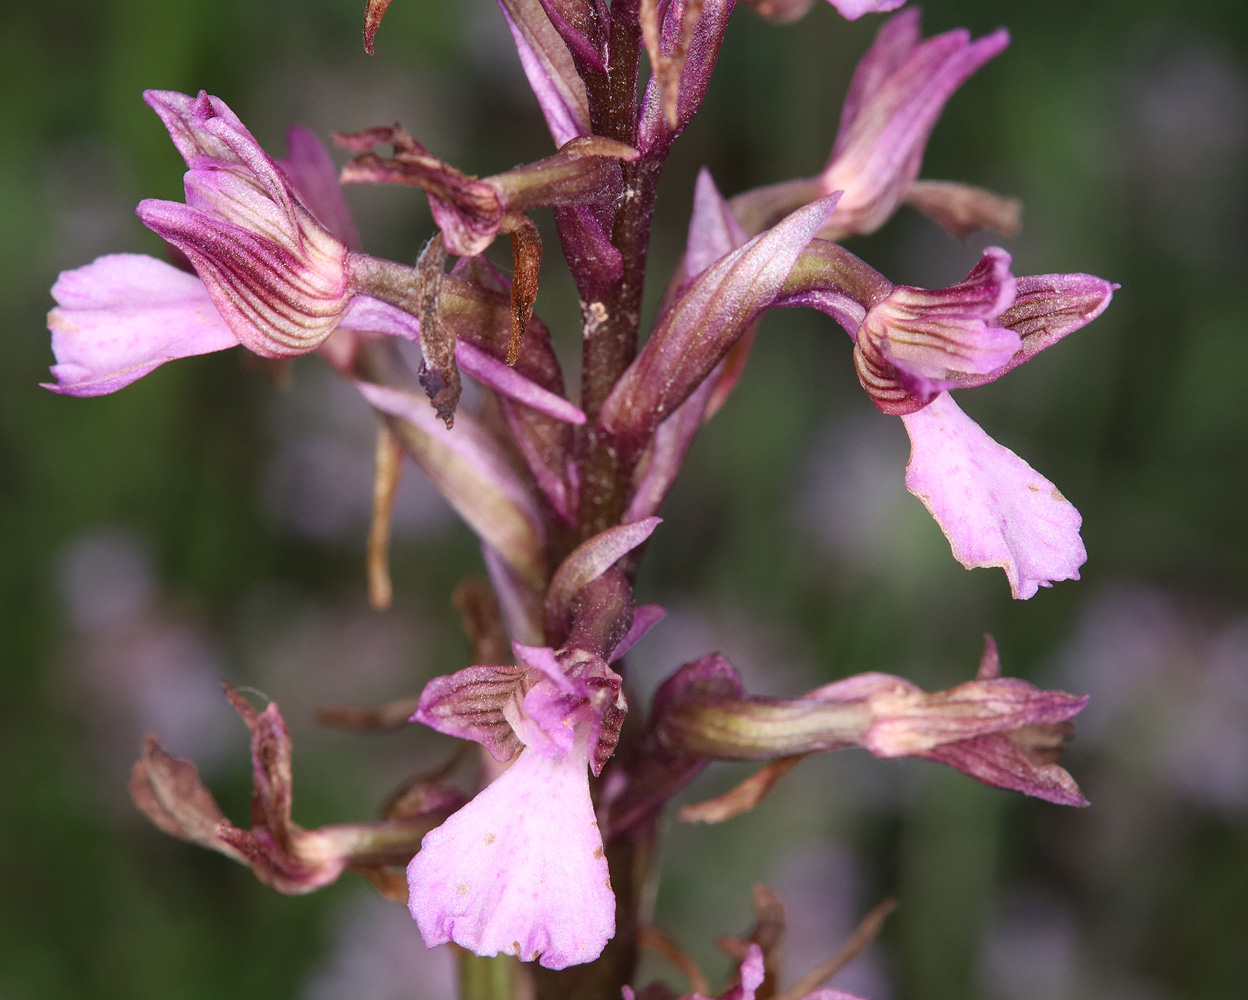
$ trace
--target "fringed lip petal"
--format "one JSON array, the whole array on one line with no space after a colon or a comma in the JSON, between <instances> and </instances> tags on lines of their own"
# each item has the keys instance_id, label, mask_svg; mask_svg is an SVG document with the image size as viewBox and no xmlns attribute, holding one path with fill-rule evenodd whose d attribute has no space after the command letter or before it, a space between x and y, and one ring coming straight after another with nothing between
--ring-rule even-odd
<instances>
[{"instance_id":1,"label":"fringed lip petal","mask_svg":"<svg viewBox=\"0 0 1248 1000\"><path fill-rule=\"evenodd\" d=\"M239 343L217 311L201 280L156 258L135 254L113 254L71 271L62 272L51 292L59 305L47 316L57 363L50 370L57 383L45 385L56 392L76 396L96 396L118 391L170 360L223 350Z\"/></svg>"},{"instance_id":2,"label":"fringed lip petal","mask_svg":"<svg viewBox=\"0 0 1248 1000\"><path fill-rule=\"evenodd\" d=\"M1005 571L1014 597L1023 600L1059 580L1076 579L1087 555L1079 533L1082 517L1054 486L1011 451L998 444L958 408L950 396L942 393L924 408L902 417L913 446L905 480L907 489L924 503L950 542L954 556L966 567L1001 566Z\"/></svg>"},{"instance_id":3,"label":"fringed lip petal","mask_svg":"<svg viewBox=\"0 0 1248 1000\"><path fill-rule=\"evenodd\" d=\"M481 955L510 954L555 970L595 960L615 931L615 904L602 842L589 792L586 743L582 736L567 755L549 756L525 749L511 767L438 828L426 835L421 849L408 866L409 907L428 948L450 941Z\"/></svg>"}]
</instances>

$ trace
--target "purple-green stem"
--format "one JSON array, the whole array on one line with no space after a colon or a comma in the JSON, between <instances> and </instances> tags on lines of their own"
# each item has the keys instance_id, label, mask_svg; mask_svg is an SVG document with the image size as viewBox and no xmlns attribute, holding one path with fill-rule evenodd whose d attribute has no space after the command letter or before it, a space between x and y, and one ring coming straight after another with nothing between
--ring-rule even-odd
<instances>
[{"instance_id":1,"label":"purple-green stem","mask_svg":"<svg viewBox=\"0 0 1248 1000\"><path fill-rule=\"evenodd\" d=\"M584 540L621 522L634 466L619 455L608 436L597 430L597 419L603 403L637 353L646 259L658 179L666 149L622 165L622 189L612 230L612 242L621 253L623 268L620 282L586 295L582 303L584 331L581 405L588 419L580 441L581 496L576 541ZM605 844L617 902L615 935L600 958L590 964L558 972L534 968L533 983L537 1000L575 1000L620 996L620 987L630 981L637 961L636 923L653 852L642 845L651 838L639 834ZM614 0L611 7L610 68L604 93L601 80L586 80L595 132L631 145L636 145L641 37L638 0ZM551 564L556 566L566 553L552 553Z\"/></svg>"},{"instance_id":2,"label":"purple-green stem","mask_svg":"<svg viewBox=\"0 0 1248 1000\"><path fill-rule=\"evenodd\" d=\"M587 295L582 303L584 332L581 406L588 418L580 450L581 488L578 541L618 524L624 511L632 467L618 456L609 438L596 429L597 417L604 401L636 354L647 253L658 176L664 157L650 155L622 166L623 185L612 231L612 242L621 253L623 270L620 282ZM608 137L634 146L637 140L638 88L641 43L638 0L615 0L611 9L610 42L610 69L604 93L599 81L588 81L590 106L596 111L594 127Z\"/></svg>"}]
</instances>

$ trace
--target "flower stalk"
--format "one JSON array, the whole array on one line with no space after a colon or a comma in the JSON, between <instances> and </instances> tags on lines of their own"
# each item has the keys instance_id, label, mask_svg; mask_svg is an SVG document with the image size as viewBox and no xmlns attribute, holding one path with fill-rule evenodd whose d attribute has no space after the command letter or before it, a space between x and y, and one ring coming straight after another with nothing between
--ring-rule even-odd
<instances>
[{"instance_id":1,"label":"flower stalk","mask_svg":"<svg viewBox=\"0 0 1248 1000\"><path fill-rule=\"evenodd\" d=\"M642 929L665 805L714 760L762 760L764 768L728 795L686 810L681 818L716 823L765 804L768 791L809 754L860 747L880 758L919 757L951 766L982 782L1071 806L1087 802L1057 759L1087 699L1004 677L990 638L975 680L933 693L889 673L861 673L788 700L750 693L728 660L712 653L678 667L645 706L630 705L626 654L664 615L633 591L644 550L664 537L658 512L700 430L744 378L759 323L769 309L805 307L824 313L850 337L858 380L877 411L902 420L913 445L905 485L932 513L963 565L1001 567L1017 599L1077 575L1085 557L1078 512L1051 483L965 416L949 393L994 381L1100 315L1118 286L1083 273L1015 277L1007 251L991 246L965 280L942 290L895 284L838 242L882 227L903 204L916 205L961 239L985 227L1016 231L1017 203L966 184L918 179L926 141L956 88L1008 45L1004 29L974 41L965 30L921 39L917 10L887 20L854 75L830 158L822 172L723 197L705 169L698 177L686 248L642 347L641 311L659 182L670 152L706 96L734 0L498 0L556 150L534 162L483 178L439 159L397 124L335 137L356 156L337 177L327 150L308 132L291 130L286 159L273 159L219 98L147 92L186 163L186 203L143 201L138 213L194 270L135 255L112 255L61 276L53 290L54 391L83 396L114 392L169 360L240 346L269 359L316 353L371 404L379 423L367 572L373 606L390 605L389 522L405 456L415 461L479 539L487 577L456 590L472 654L414 695L378 709L325 709L322 721L374 732L412 721L479 746L471 797L437 777L407 783L387 801L384 820L304 829L292 821L291 739L275 703L258 712L231 687L226 693L251 730L254 790L251 828L230 824L190 763L169 757L150 736L131 779L133 800L158 828L249 865L260 881L284 893L308 892L358 870L389 898L404 897L423 942L461 948L461 995L489 1000L630 997L640 940L672 942ZM339 183L389 183L423 190L437 228L412 266L364 254ZM760 889L758 927L729 947L740 968L722 999L855 1000L835 990L815 990L849 952L782 992L776 965L785 921L779 900ZM583 314L579 401L569 397L559 359L538 309L543 245L536 214L550 208ZM805 14L809 0L749 0L763 17L786 23ZM832 0L847 18L894 9L899 0ZM483 254L500 236L511 239L511 275L500 272ZM368 51L390 0L369 0L364 31ZM465 378L481 385L482 407L461 406ZM421 362L410 366L397 340L419 345ZM694 966L691 1000L710 990Z\"/></svg>"}]
</instances>

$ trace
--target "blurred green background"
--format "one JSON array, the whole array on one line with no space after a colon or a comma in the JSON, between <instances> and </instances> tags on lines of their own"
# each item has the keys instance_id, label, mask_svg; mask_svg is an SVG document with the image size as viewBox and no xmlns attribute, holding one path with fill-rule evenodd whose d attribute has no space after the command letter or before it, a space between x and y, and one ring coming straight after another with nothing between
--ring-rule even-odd
<instances>
[{"instance_id":1,"label":"blurred green background","mask_svg":"<svg viewBox=\"0 0 1248 1000\"><path fill-rule=\"evenodd\" d=\"M633 658L641 691L686 659L720 648L761 692L790 695L856 671L883 669L941 688L971 676L985 630L998 637L1006 672L1094 696L1066 761L1095 805L1074 812L983 787L936 766L846 754L805 762L757 812L716 828L670 826L655 919L717 977L728 970L712 939L748 928L751 883L767 880L789 904L791 980L834 951L860 915L887 892L902 900L879 945L833 984L877 1000L1155 1000L1248 997L1248 73L1248 9L1238 0L1061 0L1012 4L954 0L927 5L926 30L1010 28L1014 43L955 95L929 146L923 176L979 183L1025 199L1025 232L1007 243L1018 273L1092 271L1124 286L1102 319L1001 382L958 397L969 414L1054 481L1082 512L1089 559L1082 579L1013 603L999 571L962 571L924 510L902 490L906 436L858 390L845 337L823 317L789 312L766 320L745 383L699 441L639 580L639 597L673 609ZM467 652L447 596L479 563L473 541L412 469L397 514L394 610L368 611L361 572L372 463L368 409L306 358L283 389L236 351L170 365L111 398L62 399L37 387L51 360L43 318L56 274L111 251L161 252L131 212L140 197L179 197L182 165L140 90L204 88L224 98L273 152L293 119L323 135L401 120L432 152L482 176L547 153L549 143L490 0L396 0L370 60L360 49L361 4L339 0L69 0L58 5L8 4L0 22L0 296L8 328L0 407L0 998L442 997L450 987L446 955L426 953L410 920L351 878L310 898L278 898L229 861L156 834L129 806L124 781L143 731L159 731L172 752L194 757L228 813L241 820L250 793L244 728L218 696L217 677L252 686L281 703L295 738L296 819L307 825L369 816L396 782L448 754L448 743L424 731L369 738L317 729L312 710L326 701L372 703L413 694L428 677L464 666ZM653 253L652 303L680 249L696 169L708 165L725 193L818 170L828 153L847 79L880 19L848 24L821 2L802 23L779 29L739 10L703 112L677 150L662 189ZM897 281L940 286L960 279L992 237L957 244L904 208L883 232L850 246ZM421 196L391 189L349 191L367 250L409 261L432 230ZM546 217L548 251L538 305L568 359L577 354L577 308ZM713 767L685 800L717 794L747 772ZM657 959L645 971L680 981Z\"/></svg>"}]
</instances>

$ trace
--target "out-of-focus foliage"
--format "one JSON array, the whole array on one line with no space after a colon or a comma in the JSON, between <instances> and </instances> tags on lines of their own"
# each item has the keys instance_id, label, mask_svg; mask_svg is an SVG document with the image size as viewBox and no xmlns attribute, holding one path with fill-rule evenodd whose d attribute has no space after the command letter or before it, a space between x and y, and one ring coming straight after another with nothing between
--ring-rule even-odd
<instances>
[{"instance_id":1,"label":"out-of-focus foliage","mask_svg":"<svg viewBox=\"0 0 1248 1000\"><path fill-rule=\"evenodd\" d=\"M685 659L719 647L749 673L750 689L792 695L822 680L878 668L944 687L972 674L982 631L995 633L1008 671L1095 695L1069 763L1095 805L1077 814L1010 796L933 767L834 757L805 763L758 812L716 828L672 828L656 919L714 973L726 968L709 941L748 925L750 882L765 878L791 902L793 975L833 951L853 916L890 891L902 902L873 957L837 985L897 999L1242 998L1248 991L1248 705L1248 548L1248 10L1232 0L998 3L952 0L927 5L926 29L1010 27L1015 42L956 95L932 139L923 176L976 182L1025 199L1025 232L1008 244L1018 273L1088 270L1124 285L1104 318L963 404L1058 485L1083 513L1090 560L1081 580L1014 604L998 572L965 573L902 481L904 432L872 409L854 380L847 339L823 317L791 313L767 318L743 386L699 442L648 554L638 597L670 603L675 613L634 656L640 690ZM365 738L317 730L315 705L405 697L467 657L447 595L479 562L470 538L411 470L398 516L395 610L379 616L364 606L362 560L372 460L368 409L305 358L281 388L235 352L172 364L112 398L60 399L36 387L51 359L42 323L55 273L114 250L160 251L130 211L140 197L177 197L182 166L140 89L206 89L223 97L275 152L291 119L324 134L401 121L435 154L485 176L550 149L494 5L486 0L397 0L368 59L359 45L362 5L339 0L77 0L6 6L0 36L0 295L7 320L0 417L0 997L9 998L438 997L416 931L399 908L378 912L351 881L309 898L277 898L228 861L156 834L128 806L125 773L144 729L158 728L173 752L196 756L228 812L246 814L246 735L213 688L217 676L258 687L282 705L295 737L296 819L311 824L368 815L400 779L446 758L450 746L427 732ZM707 164L725 193L817 170L827 156L847 78L879 19L847 24L821 3L799 25L780 28L738 11L703 112L678 149L662 187L650 303L681 247L695 169ZM958 245L906 210L882 232L851 247L897 281L941 285L960 279L989 239ZM367 250L411 260L432 229L418 193L391 189L351 191ZM570 359L579 339L575 300L552 251L537 306ZM689 793L706 797L741 775L722 767Z\"/></svg>"}]
</instances>

